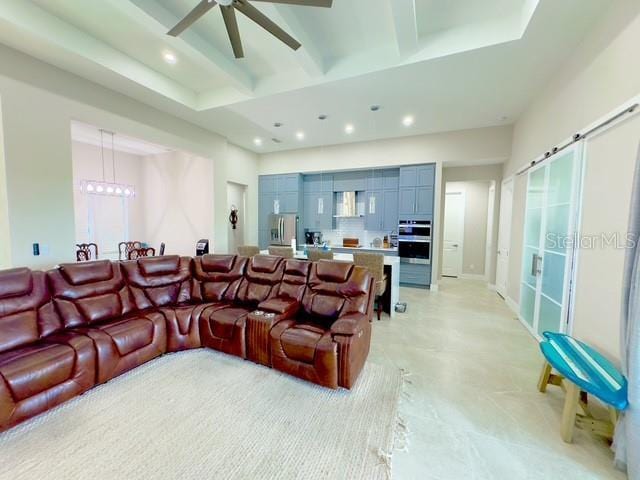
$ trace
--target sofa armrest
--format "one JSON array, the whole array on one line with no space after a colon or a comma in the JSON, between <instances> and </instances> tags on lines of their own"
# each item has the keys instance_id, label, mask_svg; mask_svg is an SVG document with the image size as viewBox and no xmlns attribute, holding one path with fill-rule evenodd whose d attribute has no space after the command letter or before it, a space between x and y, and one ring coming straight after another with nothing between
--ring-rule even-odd
<instances>
[{"instance_id":1,"label":"sofa armrest","mask_svg":"<svg viewBox=\"0 0 640 480\"><path fill-rule=\"evenodd\" d=\"M300 302L294 299L278 297L266 300L262 302L258 305L258 309L270 313L274 313L280 320L291 318L296 315L300 307Z\"/></svg>"},{"instance_id":2,"label":"sofa armrest","mask_svg":"<svg viewBox=\"0 0 640 480\"><path fill-rule=\"evenodd\" d=\"M341 317L332 324L331 329L332 335L339 335L352 336L357 334L363 330L369 322L367 316L361 313L357 312L355 313L351 313Z\"/></svg>"}]
</instances>

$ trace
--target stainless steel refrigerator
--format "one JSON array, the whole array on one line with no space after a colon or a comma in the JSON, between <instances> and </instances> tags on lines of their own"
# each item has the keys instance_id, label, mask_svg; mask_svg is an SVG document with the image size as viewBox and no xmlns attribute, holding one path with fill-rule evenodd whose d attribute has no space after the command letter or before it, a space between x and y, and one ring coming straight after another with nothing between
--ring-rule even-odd
<instances>
[{"instance_id":1,"label":"stainless steel refrigerator","mask_svg":"<svg viewBox=\"0 0 640 480\"><path fill-rule=\"evenodd\" d=\"M298 216L295 214L271 214L269 218L270 232L269 244L279 246L290 246L292 239L297 237Z\"/></svg>"}]
</instances>

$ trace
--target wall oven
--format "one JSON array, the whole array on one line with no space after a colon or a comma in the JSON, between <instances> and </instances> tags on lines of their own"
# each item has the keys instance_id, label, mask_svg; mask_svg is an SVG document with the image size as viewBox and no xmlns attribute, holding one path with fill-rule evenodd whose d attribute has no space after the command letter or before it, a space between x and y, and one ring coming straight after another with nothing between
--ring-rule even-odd
<instances>
[{"instance_id":1,"label":"wall oven","mask_svg":"<svg viewBox=\"0 0 640 480\"><path fill-rule=\"evenodd\" d=\"M401 263L426 264L431 264L431 221L425 220L400 220L398 228L398 252Z\"/></svg>"}]
</instances>

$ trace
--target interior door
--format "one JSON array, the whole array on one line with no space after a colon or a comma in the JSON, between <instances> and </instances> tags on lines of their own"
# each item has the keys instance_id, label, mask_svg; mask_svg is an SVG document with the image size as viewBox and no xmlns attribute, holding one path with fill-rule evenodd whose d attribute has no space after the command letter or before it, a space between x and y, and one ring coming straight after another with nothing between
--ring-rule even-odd
<instances>
[{"instance_id":1,"label":"interior door","mask_svg":"<svg viewBox=\"0 0 640 480\"><path fill-rule=\"evenodd\" d=\"M499 222L498 243L496 273L496 290L504 299L507 295L507 285L509 258L510 252L511 230L513 195L513 179L509 179L502 182L500 202Z\"/></svg>"},{"instance_id":2,"label":"interior door","mask_svg":"<svg viewBox=\"0 0 640 480\"><path fill-rule=\"evenodd\" d=\"M580 143L560 153L555 157L529 172L523 255L520 312L521 319L527 324L535 335L540 336L544 331L563 332L567 331L570 282L572 275L575 242L573 240L576 226L580 194L583 144Z\"/></svg>"},{"instance_id":3,"label":"interior door","mask_svg":"<svg viewBox=\"0 0 640 480\"><path fill-rule=\"evenodd\" d=\"M465 197L463 192L447 192L445 200L444 227L443 255L442 276L457 277L462 273L462 264L464 225L464 207Z\"/></svg>"}]
</instances>

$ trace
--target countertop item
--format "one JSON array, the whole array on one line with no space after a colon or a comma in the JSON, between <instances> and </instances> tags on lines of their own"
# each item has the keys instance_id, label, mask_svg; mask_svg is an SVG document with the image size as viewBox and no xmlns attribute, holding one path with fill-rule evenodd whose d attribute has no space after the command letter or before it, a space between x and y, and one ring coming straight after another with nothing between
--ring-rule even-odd
<instances>
[{"instance_id":1,"label":"countertop item","mask_svg":"<svg viewBox=\"0 0 640 480\"><path fill-rule=\"evenodd\" d=\"M346 237L342 239L342 246L345 247L358 247L360 246L360 242L358 238L354 238Z\"/></svg>"}]
</instances>

